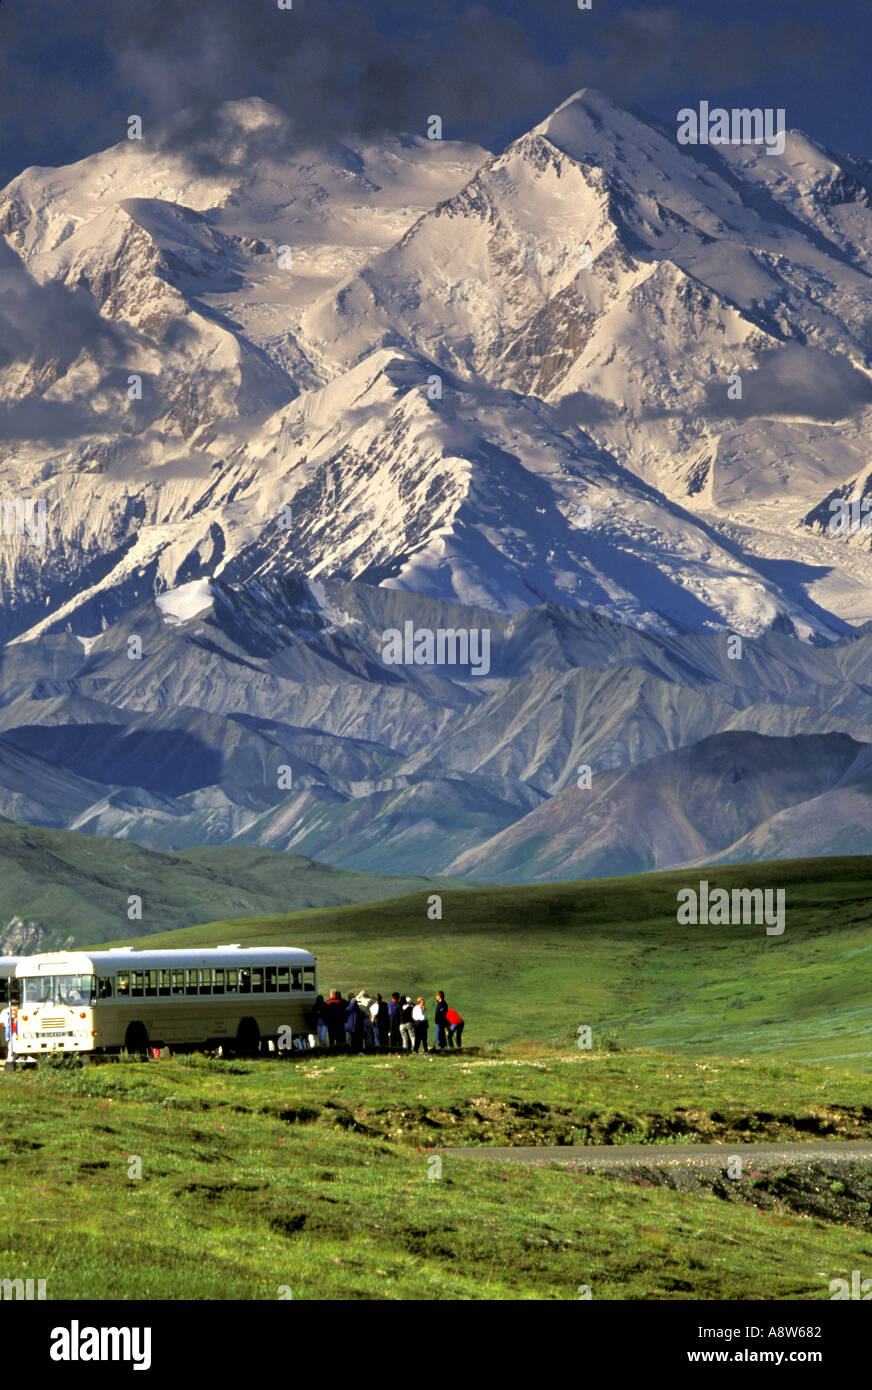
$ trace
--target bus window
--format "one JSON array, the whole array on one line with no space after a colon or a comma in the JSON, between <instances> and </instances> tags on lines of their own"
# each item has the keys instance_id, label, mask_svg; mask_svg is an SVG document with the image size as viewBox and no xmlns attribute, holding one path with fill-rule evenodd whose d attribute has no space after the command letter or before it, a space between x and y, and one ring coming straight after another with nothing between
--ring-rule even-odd
<instances>
[{"instance_id":1,"label":"bus window","mask_svg":"<svg viewBox=\"0 0 872 1390\"><path fill-rule=\"evenodd\" d=\"M130 984L128 971L119 971L117 976L118 994L119 998L125 998L129 997Z\"/></svg>"},{"instance_id":2,"label":"bus window","mask_svg":"<svg viewBox=\"0 0 872 1390\"><path fill-rule=\"evenodd\" d=\"M290 989L290 975L289 968L280 966L277 971L277 984L278 992L287 993Z\"/></svg>"},{"instance_id":3,"label":"bus window","mask_svg":"<svg viewBox=\"0 0 872 1390\"><path fill-rule=\"evenodd\" d=\"M189 996L196 996L198 991L198 971L195 969L189 969L185 971L186 979L186 994Z\"/></svg>"},{"instance_id":4,"label":"bus window","mask_svg":"<svg viewBox=\"0 0 872 1390\"><path fill-rule=\"evenodd\" d=\"M157 994L157 978L158 972L154 970L145 971L145 993L147 997L155 997Z\"/></svg>"},{"instance_id":5,"label":"bus window","mask_svg":"<svg viewBox=\"0 0 872 1390\"><path fill-rule=\"evenodd\" d=\"M142 997L144 993L144 972L140 971L132 971L131 997Z\"/></svg>"},{"instance_id":6,"label":"bus window","mask_svg":"<svg viewBox=\"0 0 872 1390\"><path fill-rule=\"evenodd\" d=\"M163 969L159 971L159 982L158 991L160 996L170 996L170 984L171 974L170 970Z\"/></svg>"},{"instance_id":7,"label":"bus window","mask_svg":"<svg viewBox=\"0 0 872 1390\"><path fill-rule=\"evenodd\" d=\"M267 967L265 971L265 989L267 993L276 993L276 967Z\"/></svg>"},{"instance_id":8,"label":"bus window","mask_svg":"<svg viewBox=\"0 0 872 1390\"><path fill-rule=\"evenodd\" d=\"M73 1006L90 1005L92 1001L95 982L94 976L80 974L76 975L63 975L55 977L55 987L53 1002Z\"/></svg>"},{"instance_id":9,"label":"bus window","mask_svg":"<svg viewBox=\"0 0 872 1390\"><path fill-rule=\"evenodd\" d=\"M238 981L237 979L238 973L236 969L228 969L226 972L226 990L228 994L236 993L238 988Z\"/></svg>"},{"instance_id":10,"label":"bus window","mask_svg":"<svg viewBox=\"0 0 872 1390\"><path fill-rule=\"evenodd\" d=\"M113 981L111 977L100 977L98 980L98 988L97 993L99 999L111 998L113 995Z\"/></svg>"},{"instance_id":11,"label":"bus window","mask_svg":"<svg viewBox=\"0 0 872 1390\"><path fill-rule=\"evenodd\" d=\"M238 971L239 978L239 993L243 994L247 994L251 992L251 971L246 968Z\"/></svg>"},{"instance_id":12,"label":"bus window","mask_svg":"<svg viewBox=\"0 0 872 1390\"><path fill-rule=\"evenodd\" d=\"M52 1002L54 985L54 978L49 976L29 977L22 980L22 1003L27 1004L36 1004Z\"/></svg>"},{"instance_id":13,"label":"bus window","mask_svg":"<svg viewBox=\"0 0 872 1390\"><path fill-rule=\"evenodd\" d=\"M224 994L224 973L223 969L215 969L213 977L213 994Z\"/></svg>"},{"instance_id":14,"label":"bus window","mask_svg":"<svg viewBox=\"0 0 872 1390\"><path fill-rule=\"evenodd\" d=\"M185 994L185 973L183 969L172 969L172 994L176 996Z\"/></svg>"},{"instance_id":15,"label":"bus window","mask_svg":"<svg viewBox=\"0 0 872 1390\"><path fill-rule=\"evenodd\" d=\"M260 967L252 967L251 974L251 987L252 993L262 994L264 991L264 970Z\"/></svg>"},{"instance_id":16,"label":"bus window","mask_svg":"<svg viewBox=\"0 0 872 1390\"><path fill-rule=\"evenodd\" d=\"M199 973L199 991L201 995L210 995L212 991L212 973L211 969L205 968L200 968Z\"/></svg>"},{"instance_id":17,"label":"bus window","mask_svg":"<svg viewBox=\"0 0 872 1390\"><path fill-rule=\"evenodd\" d=\"M315 992L315 968L306 966L303 971L304 977L304 991Z\"/></svg>"},{"instance_id":18,"label":"bus window","mask_svg":"<svg viewBox=\"0 0 872 1390\"><path fill-rule=\"evenodd\" d=\"M302 991L302 971L300 967L292 967L292 988L294 992Z\"/></svg>"}]
</instances>

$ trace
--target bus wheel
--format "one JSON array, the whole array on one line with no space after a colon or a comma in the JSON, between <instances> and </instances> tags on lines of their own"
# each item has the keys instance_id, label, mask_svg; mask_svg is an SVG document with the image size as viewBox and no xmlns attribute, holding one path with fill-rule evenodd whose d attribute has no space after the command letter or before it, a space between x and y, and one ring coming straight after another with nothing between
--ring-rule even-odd
<instances>
[{"instance_id":1,"label":"bus wheel","mask_svg":"<svg viewBox=\"0 0 872 1390\"><path fill-rule=\"evenodd\" d=\"M239 1024L236 1039L236 1050L238 1054L244 1057L256 1056L259 1050L260 1034L256 1020L252 1018L243 1018Z\"/></svg>"},{"instance_id":2,"label":"bus wheel","mask_svg":"<svg viewBox=\"0 0 872 1390\"><path fill-rule=\"evenodd\" d=\"M128 1027L125 1038L125 1047L129 1055L140 1057L147 1056L148 1038L145 1026L141 1023L131 1023Z\"/></svg>"}]
</instances>

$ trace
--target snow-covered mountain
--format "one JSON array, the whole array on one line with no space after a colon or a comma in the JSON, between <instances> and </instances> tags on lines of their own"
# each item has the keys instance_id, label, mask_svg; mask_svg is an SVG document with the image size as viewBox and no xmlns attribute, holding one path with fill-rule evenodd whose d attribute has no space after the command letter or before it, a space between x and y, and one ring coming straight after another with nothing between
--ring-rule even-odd
<instances>
[{"instance_id":1,"label":"snow-covered mountain","mask_svg":"<svg viewBox=\"0 0 872 1390\"><path fill-rule=\"evenodd\" d=\"M146 596L210 574L237 580L287 569L359 579L510 613L548 601L600 610L653 630L726 628L750 634L774 625L822 641L872 617L868 536L832 534L828 501L865 485L869 468L872 169L792 132L780 158L752 146L692 147L587 89L495 158L478 148L414 136L295 150L283 116L261 100L225 103L195 137L181 119L63 169L28 169L0 193L0 499L46 497L49 542L41 549L6 525L0 543L3 638L65 630L90 637Z\"/></svg>"},{"instance_id":2,"label":"snow-covered mountain","mask_svg":"<svg viewBox=\"0 0 872 1390\"><path fill-rule=\"evenodd\" d=\"M864 761L872 712L872 563L868 527L832 528L833 505L872 500L872 167L791 131L779 157L752 146L679 147L674 133L584 90L496 157L477 147L402 135L300 150L283 116L261 100L226 103L197 125L183 117L64 169L27 169L0 194L0 765L0 815L168 848L229 842L290 849L350 868L540 877L691 860L872 846ZM383 633L406 627L489 631L487 672L384 663ZM745 780L726 819L711 814L729 757L756 759L759 774ZM22 520L36 499L46 499L44 545ZM645 807L640 843L627 844L626 821ZM580 766L594 769L596 797L575 785ZM690 788L685 824L674 808L677 784ZM819 808L833 821L829 840L812 828Z\"/></svg>"},{"instance_id":3,"label":"snow-covered mountain","mask_svg":"<svg viewBox=\"0 0 872 1390\"><path fill-rule=\"evenodd\" d=\"M402 137L289 154L286 120L264 101L226 103L216 111L208 148L182 145L172 124L139 141L128 141L66 169L26 169L0 196L0 499L46 497L50 543L42 550L6 529L0 539L2 638L47 623L87 635L144 596L218 569L241 546L256 538L273 516L273 494L287 502L299 484L288 484L295 465L281 456L268 477L246 452L252 440L268 448L281 423L275 413L321 380L296 343L295 326L305 305L399 237L424 211L462 186L486 155L477 147ZM221 148L220 162L211 156L211 141Z\"/></svg>"}]
</instances>

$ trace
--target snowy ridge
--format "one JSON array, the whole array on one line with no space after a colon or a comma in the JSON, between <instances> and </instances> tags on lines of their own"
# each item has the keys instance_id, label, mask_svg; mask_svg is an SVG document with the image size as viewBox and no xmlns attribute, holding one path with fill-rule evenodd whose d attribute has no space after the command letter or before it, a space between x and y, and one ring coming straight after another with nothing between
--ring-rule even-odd
<instances>
[{"instance_id":1,"label":"snowy ridge","mask_svg":"<svg viewBox=\"0 0 872 1390\"><path fill-rule=\"evenodd\" d=\"M872 619L872 558L866 535L834 536L825 524L829 503L867 476L872 394L867 324L872 303L872 170L791 131L780 159L752 147L680 148L669 133L586 89L500 154L414 136L294 150L283 116L260 100L226 103L214 113L215 140L199 145L181 117L142 142L127 142L64 169L28 169L0 195L0 281L16 351L0 360L0 498L45 496L51 527L44 552L13 532L0 538L3 640L69 631L90 639L147 597L218 576L235 583L287 574L354 579L510 614L547 602L592 609L654 632L730 629L752 636L774 626L820 643ZM742 377L741 401L727 395L736 372Z\"/></svg>"}]
</instances>

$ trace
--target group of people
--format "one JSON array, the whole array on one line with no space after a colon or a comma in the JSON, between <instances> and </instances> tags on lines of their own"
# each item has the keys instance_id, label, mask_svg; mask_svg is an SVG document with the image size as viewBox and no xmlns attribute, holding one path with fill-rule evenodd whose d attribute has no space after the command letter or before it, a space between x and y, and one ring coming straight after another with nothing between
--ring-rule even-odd
<instances>
[{"instance_id":1,"label":"group of people","mask_svg":"<svg viewBox=\"0 0 872 1390\"><path fill-rule=\"evenodd\" d=\"M312 1007L311 1030L320 1046L343 1047L352 1052L370 1051L392 1048L409 1052L430 1051L428 1040L429 1022L425 998L419 996L416 1001L395 991L387 1002L378 993L371 995L365 990L350 992L344 1000L339 990L333 989L326 1001L320 994ZM436 991L433 1016L436 1051L451 1048L461 1049L464 1020L457 1011L449 1007L443 991Z\"/></svg>"}]
</instances>

